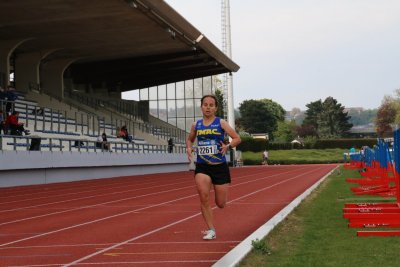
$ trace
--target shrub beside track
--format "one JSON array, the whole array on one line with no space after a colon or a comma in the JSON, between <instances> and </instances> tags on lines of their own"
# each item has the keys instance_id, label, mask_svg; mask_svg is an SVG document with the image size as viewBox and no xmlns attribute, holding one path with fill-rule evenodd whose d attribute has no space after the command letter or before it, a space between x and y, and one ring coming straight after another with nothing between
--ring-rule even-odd
<instances>
[{"instance_id":1,"label":"shrub beside track","mask_svg":"<svg viewBox=\"0 0 400 267\"><path fill-rule=\"evenodd\" d=\"M238 150L245 152L249 151L256 152L260 152L265 149L270 150L280 150L303 149L330 149L337 148L348 149L352 147L359 148L363 146L367 146L372 147L377 144L377 138L362 138L354 139L356 138L338 139L313 139L306 141L303 145L299 144L286 143L270 142L268 140L258 139L254 139L250 137L242 137L242 141L240 145L239 143Z\"/></svg>"},{"instance_id":2,"label":"shrub beside track","mask_svg":"<svg viewBox=\"0 0 400 267\"><path fill-rule=\"evenodd\" d=\"M336 149L303 149L281 150L273 150L269 151L269 159L268 161L270 165L281 164L279 165L298 164L313 164L336 163L342 163L344 160L343 153L348 152L348 150L338 148ZM262 157L261 152L252 152L248 151L246 152L242 152L242 157L245 165L260 165L262 161Z\"/></svg>"}]
</instances>

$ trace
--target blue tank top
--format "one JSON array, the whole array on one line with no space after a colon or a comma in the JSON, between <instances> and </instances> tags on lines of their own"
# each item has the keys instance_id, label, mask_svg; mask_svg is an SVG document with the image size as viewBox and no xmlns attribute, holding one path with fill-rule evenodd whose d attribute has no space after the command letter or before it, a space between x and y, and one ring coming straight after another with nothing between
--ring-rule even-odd
<instances>
[{"instance_id":1,"label":"blue tank top","mask_svg":"<svg viewBox=\"0 0 400 267\"><path fill-rule=\"evenodd\" d=\"M216 117L214 121L206 127L203 123L203 119L197 121L195 127L198 148L197 149L197 163L202 164L208 164L212 165L219 164L226 162L225 155L222 155L220 151L221 147L221 144L224 140L225 131L222 129L219 117Z\"/></svg>"}]
</instances>

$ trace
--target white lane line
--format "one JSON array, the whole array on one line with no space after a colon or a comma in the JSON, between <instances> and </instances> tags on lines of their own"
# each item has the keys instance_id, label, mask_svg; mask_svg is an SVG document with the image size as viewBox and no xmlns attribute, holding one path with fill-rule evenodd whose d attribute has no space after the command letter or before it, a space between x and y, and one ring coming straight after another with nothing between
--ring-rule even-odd
<instances>
[{"instance_id":1,"label":"white lane line","mask_svg":"<svg viewBox=\"0 0 400 267\"><path fill-rule=\"evenodd\" d=\"M191 219L200 215L201 214L200 212L185 218L163 226L138 236L132 238L123 242L121 242L112 246L91 254L81 258L73 262L66 264L62 265L65 267L71 266L80 263L80 262L88 259L100 254L102 254L110 250L126 244L133 241L160 231L180 223Z\"/></svg>"},{"instance_id":2,"label":"white lane line","mask_svg":"<svg viewBox=\"0 0 400 267\"><path fill-rule=\"evenodd\" d=\"M145 186L153 184L159 184L159 182L155 181L150 181L152 182L147 182L136 184L128 183L128 185L123 185L117 186L111 185L114 187L106 186L89 186L96 189L90 190L86 190L89 188L85 186L85 190L76 192L77 191L70 193L65 193L61 195L59 191L64 191L63 189L55 191L57 190L47 191L46 191L45 187L43 192L39 192L36 194L47 194L52 193L55 195L48 195L40 197L33 198L21 199L5 202L1 202L0 205L11 204L22 202L52 198L56 198L63 197L80 194L93 192L97 192L100 190L104 190L102 189L109 191L114 190L119 188L134 187L141 186L145 185ZM183 180L186 178L184 177L178 177L180 178L176 178L176 180ZM71 188L73 189L69 189L67 190L72 190L77 188ZM126 183L121 183L124 184ZM28 195L30 194L25 194ZM19 197L21 196L16 196Z\"/></svg>"},{"instance_id":3,"label":"white lane line","mask_svg":"<svg viewBox=\"0 0 400 267\"><path fill-rule=\"evenodd\" d=\"M104 193L93 195L89 195L89 196L70 199L59 201L41 204L38 205L28 206L13 209L5 210L0 210L0 213L22 210L30 209L40 207L57 204L75 201L87 199L94 198L102 196L109 196L124 193L132 192L156 188L168 186L172 186L186 183L190 183L187 181L182 181L184 182L179 182L161 185L148 187L131 189L122 191L115 191L114 192L115 188L109 188L109 192L108 193ZM91 190L92 191L82 192L84 193L88 193L93 191ZM58 197L63 197L66 195L62 195Z\"/></svg>"},{"instance_id":4,"label":"white lane line","mask_svg":"<svg viewBox=\"0 0 400 267\"><path fill-rule=\"evenodd\" d=\"M0 203L0 205L17 203L18 202L24 202L28 201L44 199L58 197L56 198L80 194L85 193L96 192L99 190L97 189L93 190L87 190L71 193L64 194L60 196L60 195L45 196L36 198L27 199L10 201L8 202L4 202ZM127 185L120 186L116 186L111 188L106 186L102 186L94 185L89 187L100 187L100 189L106 189L109 191L114 190L121 187L125 188L126 186ZM186 176L178 177L174 177L174 180L180 180L184 179L186 181L182 182L175 182L168 185L172 185L187 182L187 174L184 175ZM153 182L147 182L136 184L129 183L128 186L133 186L153 184L159 184L159 182L155 181L157 182L151 181ZM0 210L0 214L2 212L14 211L28 208L35 207L37 206L26 206L28 207L23 207L15 209L5 210ZM37 194L49 193L48 191L46 192L38 192ZM154 188L158 186L154 186L152 187L147 187L143 189ZM67 190L71 190L76 189L77 186L76 186L72 188ZM54 202L48 204L62 203L62 201L60 202ZM62 188L58 190L66 190ZM56 194L56 191L51 191L51 193L55 192ZM41 189L46 191L46 188ZM47 204L42 204L45 205L49 205ZM1 195L0 198L2 198Z\"/></svg>"},{"instance_id":5,"label":"white lane line","mask_svg":"<svg viewBox=\"0 0 400 267\"><path fill-rule=\"evenodd\" d=\"M152 193L143 195L136 196L128 198L120 199L112 201L100 203L98 204L86 206L70 209L39 215L11 221L0 223L0 226L21 222L34 219L41 218L48 216L60 214L74 211L78 210L87 209L104 205L108 204L115 203L122 201L129 200L141 197L145 197L153 195L157 195L161 193L167 193L169 192L193 187L193 183L190 184L192 185L185 187L183 187L175 189L160 191L156 193ZM257 175L260 173L256 173L256 174L241 176L241 178ZM148 189L155 188L157 187L149 187L151 188L146 188ZM248 182L260 180L258 179L254 180ZM275 175L271 175L273 176L268 176L270 177L277 176ZM248 183L247 181L240 184Z\"/></svg>"},{"instance_id":6,"label":"white lane line","mask_svg":"<svg viewBox=\"0 0 400 267\"><path fill-rule=\"evenodd\" d=\"M213 242L195 241L177 241L171 242L167 241L153 242L135 242L127 243L126 245L130 246L139 245L168 245L173 244L180 245L200 244L208 246L220 244L237 244L241 242L242 241L218 241L214 240ZM55 244L49 245L27 246L16 246L4 247L0 248L0 250L17 249L25 249L48 248L57 248L80 247L96 247L111 246L116 244L118 243L99 243L97 244Z\"/></svg>"},{"instance_id":7,"label":"white lane line","mask_svg":"<svg viewBox=\"0 0 400 267\"><path fill-rule=\"evenodd\" d=\"M188 196L153 205L138 209L106 217L92 221L87 222L67 227L52 231L29 237L22 239L17 240L2 244L0 244L0 247L2 247L20 242L52 234L86 225L113 218L125 215L154 207L161 206L166 204L175 202L183 199L197 196L197 194L193 194ZM272 177L282 175L279 173L274 175L240 183L230 187L234 187L252 182L255 182L261 180L267 179ZM140 196L136 196L130 198L122 199L115 201L107 202L86 207L88 208L95 206L103 205L107 203L112 203L125 200L132 199L139 197ZM177 189L167 190L167 192L176 191L184 188L179 188ZM164 192L157 192L155 193L145 195L146 196L163 193ZM56 214L63 213L69 211L60 211L62 212L53 213L51 214ZM252 174L250 175L241 176L243 177L253 176L257 174ZM42 216L36 216L37 217L43 217L48 215L44 215ZM288 171L284 173L289 173L293 171ZM33 218L27 218L23 220L32 219ZM261 173L261 172L256 175Z\"/></svg>"},{"instance_id":8,"label":"white lane line","mask_svg":"<svg viewBox=\"0 0 400 267\"><path fill-rule=\"evenodd\" d=\"M44 258L51 257L64 257L71 256L71 254L61 253L57 253L59 254L37 254L19 255L0 255L0 259L19 258L27 258L42 257L46 257Z\"/></svg>"},{"instance_id":9,"label":"white lane line","mask_svg":"<svg viewBox=\"0 0 400 267\"><path fill-rule=\"evenodd\" d=\"M333 173L338 166L337 166L320 179L296 198L288 205L273 217L244 240L237 246L215 263L212 267L234 267L251 251L252 247L252 241L258 239L260 240L269 234L270 231L279 223L296 207L321 183L332 173Z\"/></svg>"},{"instance_id":10,"label":"white lane line","mask_svg":"<svg viewBox=\"0 0 400 267\"><path fill-rule=\"evenodd\" d=\"M6 225L29 220L46 217L47 216L55 215L74 211L96 207L108 204L113 203L129 200L155 195L159 195L161 193L167 193L175 191L177 191L193 187L193 185L189 186L179 188L152 193L125 198L101 203L93 205L85 206L80 207L66 210L49 213L30 217L25 218L12 221L4 222L5 223L0 223L0 226Z\"/></svg>"},{"instance_id":11,"label":"white lane line","mask_svg":"<svg viewBox=\"0 0 400 267\"><path fill-rule=\"evenodd\" d=\"M155 264L158 266L164 265L166 264L170 265L172 264L176 265L180 264L184 266L192 266L196 264L205 263L209 264L214 263L217 261L215 260L185 260L177 261L179 260L175 260L171 261L135 261L113 262L97 262L85 263L81 263L78 265L85 266L98 266L103 265L110 266L114 265L115 266L120 266L125 265L129 266L140 265ZM62 264L41 264L39 265L18 265L8 266L11 267L45 267L62 266Z\"/></svg>"},{"instance_id":12,"label":"white lane line","mask_svg":"<svg viewBox=\"0 0 400 267\"><path fill-rule=\"evenodd\" d=\"M186 221L198 216L202 214L200 212L193 215L161 227L157 228L153 230L138 236L132 238L122 242L101 250L88 255L67 264L63 265L63 267L66 267L74 265L98 255L126 244L133 241L160 231L166 229L170 227ZM228 204L236 201L253 195L276 186L287 182L295 179L299 177L303 176L308 173L315 172L315 170L312 170L305 173L286 179L274 184L258 190L235 199L228 202ZM217 208L216 206L211 209ZM255 179L258 180L260 179Z\"/></svg>"},{"instance_id":13,"label":"white lane line","mask_svg":"<svg viewBox=\"0 0 400 267\"><path fill-rule=\"evenodd\" d=\"M163 205L169 203L185 199L190 198L197 195L198 194L195 194L191 195L180 198L165 202L160 203L146 207L125 212L105 217L91 221L86 222L59 229L52 231L33 236L13 241L6 243L0 244L0 247L3 247L9 245L36 238L60 232L67 230L72 229L83 226L98 222L125 215L138 212L139 211Z\"/></svg>"},{"instance_id":14,"label":"white lane line","mask_svg":"<svg viewBox=\"0 0 400 267\"><path fill-rule=\"evenodd\" d=\"M163 177L160 177L159 180L143 181L138 182L135 179L140 176L135 176L135 178L131 177L125 178L124 177L122 182L120 177L114 178L107 178L94 180L90 180L96 184L81 184L82 181L74 182L66 182L63 184L73 185L69 186L59 187L54 188L51 184L44 184L36 190L41 190L38 192L31 192L18 195L14 194L10 195L5 195L0 196L0 199L4 199L8 200L11 198L18 198L24 196L32 196L36 195L45 194L46 195L42 197L32 198L33 200L47 198L57 197L64 191L75 191L72 193L67 193L64 195L71 195L88 192L96 191L104 189L106 190L124 187L129 186L141 186L145 185L158 184L163 181ZM187 174L178 172L174 177L175 180L179 180L186 179ZM20 202L28 200L32 199L17 199L12 201L4 202L0 202L0 205L4 204ZM80 189L84 187L84 191L76 192L76 189ZM0 188L0 193L5 189ZM47 195L50 193L54 193L54 195ZM133 181L138 183L132 183L132 179ZM106 181L103 180L110 180L110 182ZM89 188L94 188L93 190ZM28 188L31 186L27 186ZM29 189L25 190L28 191Z\"/></svg>"}]
</instances>

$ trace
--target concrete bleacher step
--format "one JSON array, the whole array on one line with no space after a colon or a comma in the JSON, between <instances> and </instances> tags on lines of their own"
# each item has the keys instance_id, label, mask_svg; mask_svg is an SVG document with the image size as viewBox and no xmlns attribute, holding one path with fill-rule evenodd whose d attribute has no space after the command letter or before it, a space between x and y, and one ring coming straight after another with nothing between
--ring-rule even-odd
<instances>
[{"instance_id":1,"label":"concrete bleacher step","mask_svg":"<svg viewBox=\"0 0 400 267\"><path fill-rule=\"evenodd\" d=\"M111 129L112 130L116 128L112 125L108 124L105 125L103 124L98 125L101 127L99 128Z\"/></svg>"},{"instance_id":2,"label":"concrete bleacher step","mask_svg":"<svg viewBox=\"0 0 400 267\"><path fill-rule=\"evenodd\" d=\"M58 117L45 116L44 118L45 122L50 122L57 123L59 122L63 124L65 123L70 124L74 124L75 126L75 120L71 119L62 118L61 115L58 119ZM27 116L25 115L27 114L20 113L19 118L24 120L27 118L30 120L34 120L35 119L35 115L30 114ZM43 116L41 115L36 115L36 120L39 122L43 122ZM82 125L80 124L76 124L80 126ZM86 126L85 124L84 126Z\"/></svg>"},{"instance_id":3,"label":"concrete bleacher step","mask_svg":"<svg viewBox=\"0 0 400 267\"><path fill-rule=\"evenodd\" d=\"M138 144L148 144L148 143L145 139L136 137L133 137L132 140L133 143ZM107 135L107 139L110 141L119 141L119 142L123 140L123 139L113 135ZM90 137L98 139L96 138L101 135L99 134L88 134L90 135L85 135L86 138L86 136ZM130 142L125 142L128 143Z\"/></svg>"},{"instance_id":4,"label":"concrete bleacher step","mask_svg":"<svg viewBox=\"0 0 400 267\"><path fill-rule=\"evenodd\" d=\"M43 123L45 129L52 129L57 128L59 124L61 128L65 128L66 124L68 129L73 129L73 132L76 126L80 132L81 128L82 130L82 126L86 131L88 126L85 124L75 123L75 121L70 119L65 119L60 118L60 120L57 118L45 117L44 121L42 115L40 118L39 115L36 119L36 126L40 128L41 129L43 129ZM19 119L20 122L24 122L26 124L24 125L32 126L35 124L35 120L33 116L28 116L28 120L25 115L20 114Z\"/></svg>"},{"instance_id":5,"label":"concrete bleacher step","mask_svg":"<svg viewBox=\"0 0 400 267\"><path fill-rule=\"evenodd\" d=\"M18 99L15 101L15 105L20 105L32 107L36 107L38 106L37 102L27 100L19 99Z\"/></svg>"},{"instance_id":6,"label":"concrete bleacher step","mask_svg":"<svg viewBox=\"0 0 400 267\"><path fill-rule=\"evenodd\" d=\"M24 114L28 113L28 115L35 115L34 112L40 107L30 108L26 108L26 106L22 106L17 104L15 106L15 110L19 112L21 113L19 114ZM53 114L53 117L57 118L60 117L60 118L64 118L64 114L55 110L52 110L47 108L45 109L44 110L44 115L47 117L51 117ZM36 116L41 116L43 115L36 114Z\"/></svg>"},{"instance_id":7,"label":"concrete bleacher step","mask_svg":"<svg viewBox=\"0 0 400 267\"><path fill-rule=\"evenodd\" d=\"M71 136L80 136L80 134L79 133L71 132L60 131L50 130L36 130L36 132L40 132L50 134L64 135Z\"/></svg>"},{"instance_id":8,"label":"concrete bleacher step","mask_svg":"<svg viewBox=\"0 0 400 267\"><path fill-rule=\"evenodd\" d=\"M25 123L25 128L30 130L32 132L35 130L39 133L54 134L61 136L63 135L67 137L76 136L80 136L81 133L87 133L88 129L88 125L79 123L76 123L75 119L65 118L64 114L60 113L57 111L48 108L44 108L44 115L38 115L32 114L34 110L40 109L36 102L30 101L24 101L20 98L15 104L15 110L21 113L19 117L20 121ZM36 130L35 128L35 120L36 118Z\"/></svg>"},{"instance_id":9,"label":"concrete bleacher step","mask_svg":"<svg viewBox=\"0 0 400 267\"><path fill-rule=\"evenodd\" d=\"M32 136L27 137L27 136L2 135L1 135L1 138L2 142L1 146L3 150L14 150L14 148L19 151L23 150L24 151L28 150L31 145L31 138ZM58 149L59 150L63 148L64 147L57 144L50 144L48 139L46 138L40 137L41 139L41 148L43 148L43 150Z\"/></svg>"},{"instance_id":10,"label":"concrete bleacher step","mask_svg":"<svg viewBox=\"0 0 400 267\"><path fill-rule=\"evenodd\" d=\"M108 119L107 115L99 113L100 117L96 117L93 123L93 114L87 115L91 122L90 125L78 123L75 120L81 121L81 115L83 115L82 119L86 119L86 113L79 110L87 110L84 108L71 111L71 106L67 103L63 103L56 101L52 102L45 94L36 95L28 92L25 97L21 94L15 105L16 110L20 112L20 121L25 123L25 128L43 136L54 135L54 139L61 138L82 138L90 140L92 138L96 139L102 132L106 132L110 141L119 142L123 140L114 136L116 129L116 125L107 122L101 118ZM137 134L133 139L134 144L151 144L164 145L165 140L172 135L162 127L153 126L149 123L149 128L142 129L138 124L133 124L134 130L131 132ZM32 113L37 109L44 108L44 116ZM57 108L63 109L62 113L57 113L61 110ZM28 100L30 98L36 101ZM54 107L50 110L48 107ZM76 116L77 112L78 112L78 119ZM97 119L99 123L97 125Z\"/></svg>"},{"instance_id":11,"label":"concrete bleacher step","mask_svg":"<svg viewBox=\"0 0 400 267\"><path fill-rule=\"evenodd\" d=\"M49 137L39 136L35 133L34 135L24 136L4 135L0 135L1 145L2 150L11 150L24 151L29 150L31 146L32 138L40 138L40 151L61 151L106 152L110 151L103 151L95 145L97 138L90 139L70 138L65 139L63 138L54 138L54 136L49 135ZM161 153L165 150L153 146L149 146L145 144L139 144L126 142L116 137L115 140L111 140L111 150L116 152L133 153Z\"/></svg>"},{"instance_id":12,"label":"concrete bleacher step","mask_svg":"<svg viewBox=\"0 0 400 267\"><path fill-rule=\"evenodd\" d=\"M35 118L36 122L37 131L50 130L56 128L61 128L65 129L65 124L67 124L67 131L52 131L55 133L70 135L74 135L77 126L79 132L83 132L87 131L88 127L86 124L76 123L75 119L65 118L64 114L54 110L48 108L44 108L44 115L36 115L32 112L40 108L39 107L36 102L25 100L21 97L15 102L15 110L21 113L19 117L20 121L25 123L26 128L32 131L35 124Z\"/></svg>"},{"instance_id":13,"label":"concrete bleacher step","mask_svg":"<svg viewBox=\"0 0 400 267\"><path fill-rule=\"evenodd\" d=\"M26 150L26 148L31 146L31 144L29 143L19 143L7 142L7 146L8 145L13 147L15 145L16 147L20 147L25 148L22 150ZM41 144L40 146L42 149L43 151L43 148L53 148L51 149L60 148L62 149L66 146L62 146L55 144Z\"/></svg>"},{"instance_id":14,"label":"concrete bleacher step","mask_svg":"<svg viewBox=\"0 0 400 267\"><path fill-rule=\"evenodd\" d=\"M18 98L15 102L14 107L15 105L15 109L21 113L21 112L25 112L28 111L28 113L32 113L34 111L40 109L38 108L43 108L45 115L50 116L53 114L53 116L58 116L63 117L64 115L56 110L53 110L49 108L44 107L40 107L37 102L29 100Z\"/></svg>"}]
</instances>

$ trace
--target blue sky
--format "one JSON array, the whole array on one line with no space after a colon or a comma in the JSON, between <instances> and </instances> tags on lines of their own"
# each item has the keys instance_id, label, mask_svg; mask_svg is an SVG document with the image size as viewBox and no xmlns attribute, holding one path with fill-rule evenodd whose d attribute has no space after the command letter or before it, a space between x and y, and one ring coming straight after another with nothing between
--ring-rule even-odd
<instances>
[{"instance_id":1,"label":"blue sky","mask_svg":"<svg viewBox=\"0 0 400 267\"><path fill-rule=\"evenodd\" d=\"M304 110L307 103L331 96L347 107L377 108L385 95L393 95L395 89L400 88L400 1L395 0L236 0L231 0L232 53L233 59L241 68L234 76L234 100L236 109L243 100L252 99L268 98L280 104L287 110L298 107ZM193 25L208 37L216 46L221 47L220 0L166 0L166 2L182 15Z\"/></svg>"}]
</instances>

